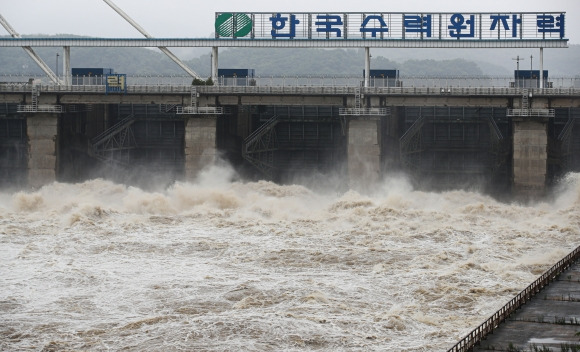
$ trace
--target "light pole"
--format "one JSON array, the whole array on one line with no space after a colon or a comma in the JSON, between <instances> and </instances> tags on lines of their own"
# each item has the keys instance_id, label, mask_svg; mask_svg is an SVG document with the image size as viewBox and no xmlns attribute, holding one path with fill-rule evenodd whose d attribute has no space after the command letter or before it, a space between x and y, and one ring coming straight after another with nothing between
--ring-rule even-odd
<instances>
[{"instance_id":1,"label":"light pole","mask_svg":"<svg viewBox=\"0 0 580 352\"><path fill-rule=\"evenodd\" d=\"M59 55L60 54L56 53L56 75L58 79L58 67Z\"/></svg>"},{"instance_id":2,"label":"light pole","mask_svg":"<svg viewBox=\"0 0 580 352\"><path fill-rule=\"evenodd\" d=\"M530 69L530 82L533 84L534 83L533 78L534 78L533 75L533 55L530 55L530 60L531 64ZM538 80L537 82L539 82Z\"/></svg>"},{"instance_id":3,"label":"light pole","mask_svg":"<svg viewBox=\"0 0 580 352\"><path fill-rule=\"evenodd\" d=\"M520 58L519 55L515 58L512 58L512 60L515 60L517 64L516 68L515 81L517 87L520 87L520 78L521 80L519 73L519 62L524 60L524 58Z\"/></svg>"}]
</instances>

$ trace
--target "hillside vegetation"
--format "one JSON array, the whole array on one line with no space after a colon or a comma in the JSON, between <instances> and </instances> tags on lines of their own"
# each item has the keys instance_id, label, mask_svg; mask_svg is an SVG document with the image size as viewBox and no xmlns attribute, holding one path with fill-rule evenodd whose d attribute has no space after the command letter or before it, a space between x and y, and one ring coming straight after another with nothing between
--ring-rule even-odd
<instances>
[{"instance_id":1,"label":"hillside vegetation","mask_svg":"<svg viewBox=\"0 0 580 352\"><path fill-rule=\"evenodd\" d=\"M512 75L516 67L515 57L519 55L524 60L520 62L520 69L528 69L532 63L534 69L539 69L539 50L525 49L372 49L371 69L399 69L401 75L446 76L477 76L481 75L504 76ZM362 75L364 67L364 49L297 49L275 48L231 48L219 50L219 68L253 68L258 76L274 75L281 76L306 75L310 74L323 75ZM80 48L72 47L71 52L71 67L93 67L112 68L119 73L135 74L176 75L185 73L179 67L157 49L137 48ZM580 45L572 45L566 49L544 49L544 69L549 70L551 77L559 76L572 77L580 75ZM0 48L0 74L41 74L43 73L21 48ZM206 53L196 57L187 59L184 49L176 50L185 62L202 76L209 77L211 64L210 48L205 48ZM62 48L35 48L35 50L54 71L57 59L62 60ZM203 48L196 48L196 53L204 52ZM59 61L59 71L62 71L62 61Z\"/></svg>"}]
</instances>

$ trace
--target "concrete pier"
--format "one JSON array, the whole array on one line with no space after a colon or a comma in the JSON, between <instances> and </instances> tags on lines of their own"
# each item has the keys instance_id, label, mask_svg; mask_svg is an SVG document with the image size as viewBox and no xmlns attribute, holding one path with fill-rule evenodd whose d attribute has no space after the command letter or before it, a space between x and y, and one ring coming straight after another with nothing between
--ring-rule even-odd
<instances>
[{"instance_id":1,"label":"concrete pier","mask_svg":"<svg viewBox=\"0 0 580 352\"><path fill-rule=\"evenodd\" d=\"M216 131L217 116L196 116L187 119L185 129L185 176L186 180L193 180L204 167L214 164L217 158Z\"/></svg>"},{"instance_id":2,"label":"concrete pier","mask_svg":"<svg viewBox=\"0 0 580 352\"><path fill-rule=\"evenodd\" d=\"M374 185L379 181L380 167L380 157L381 147L379 129L379 119L353 119L348 122L348 144L347 148L348 168L348 175L350 188L358 191L365 192L372 190Z\"/></svg>"},{"instance_id":3,"label":"concrete pier","mask_svg":"<svg viewBox=\"0 0 580 352\"><path fill-rule=\"evenodd\" d=\"M533 197L543 195L545 191L547 170L547 149L548 145L547 136L547 123L543 121L519 120L513 120L513 189L515 195L523 197Z\"/></svg>"},{"instance_id":4,"label":"concrete pier","mask_svg":"<svg viewBox=\"0 0 580 352\"><path fill-rule=\"evenodd\" d=\"M38 188L55 181L56 177L58 146L58 115L53 113L36 113L27 118L27 126L28 146L29 150L28 157L28 186L34 188Z\"/></svg>"}]
</instances>

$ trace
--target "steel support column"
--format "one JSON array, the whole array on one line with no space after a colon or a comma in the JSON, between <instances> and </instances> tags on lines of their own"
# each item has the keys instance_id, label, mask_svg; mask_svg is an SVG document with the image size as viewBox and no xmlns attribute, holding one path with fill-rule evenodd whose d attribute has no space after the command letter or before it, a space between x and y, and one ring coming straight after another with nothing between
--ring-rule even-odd
<instances>
[{"instance_id":1,"label":"steel support column","mask_svg":"<svg viewBox=\"0 0 580 352\"><path fill-rule=\"evenodd\" d=\"M544 88L544 84L543 67L543 48L540 48L540 85L540 89L542 89Z\"/></svg>"},{"instance_id":2,"label":"steel support column","mask_svg":"<svg viewBox=\"0 0 580 352\"><path fill-rule=\"evenodd\" d=\"M70 46L67 46L63 47L63 85L68 86L72 84L72 75L70 63Z\"/></svg>"},{"instance_id":3,"label":"steel support column","mask_svg":"<svg viewBox=\"0 0 580 352\"><path fill-rule=\"evenodd\" d=\"M364 83L364 87L369 87L370 81L370 57L371 57L370 53L370 49L369 47L365 47L365 72Z\"/></svg>"},{"instance_id":4,"label":"steel support column","mask_svg":"<svg viewBox=\"0 0 580 352\"><path fill-rule=\"evenodd\" d=\"M54 72L50 68L36 53L30 46L22 46L23 50L27 53L54 83L60 84L58 78ZM4 17L0 16L0 23L9 33L13 38L21 38L20 34L17 33L11 26Z\"/></svg>"},{"instance_id":5,"label":"steel support column","mask_svg":"<svg viewBox=\"0 0 580 352\"><path fill-rule=\"evenodd\" d=\"M102 0L107 4L136 29L147 38L152 39L153 37L147 32L136 22L131 18L122 10L118 7L110 0ZM184 63L165 46L158 46L158 48L185 71L194 78L200 79L202 78Z\"/></svg>"},{"instance_id":6,"label":"steel support column","mask_svg":"<svg viewBox=\"0 0 580 352\"><path fill-rule=\"evenodd\" d=\"M213 46L215 47L212 47L211 64L211 75L214 85L218 85L218 47Z\"/></svg>"}]
</instances>

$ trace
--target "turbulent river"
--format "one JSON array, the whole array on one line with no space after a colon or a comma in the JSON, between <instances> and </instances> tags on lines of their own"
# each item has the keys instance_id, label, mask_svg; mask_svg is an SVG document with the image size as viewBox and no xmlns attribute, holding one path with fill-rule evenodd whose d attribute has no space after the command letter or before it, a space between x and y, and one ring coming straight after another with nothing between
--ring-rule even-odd
<instances>
[{"instance_id":1,"label":"turbulent river","mask_svg":"<svg viewBox=\"0 0 580 352\"><path fill-rule=\"evenodd\" d=\"M0 351L9 351L363 351L444 351L492 314L540 274L580 244L580 174L568 174L550 199L532 204L501 202L476 192L458 191L435 193L416 191L403 179L386 179L372 195L318 191L301 186L283 186L268 182L233 182L227 169L214 168L192 183L177 183L157 193L97 179L77 184L53 183L35 191L0 193Z\"/></svg>"}]
</instances>

